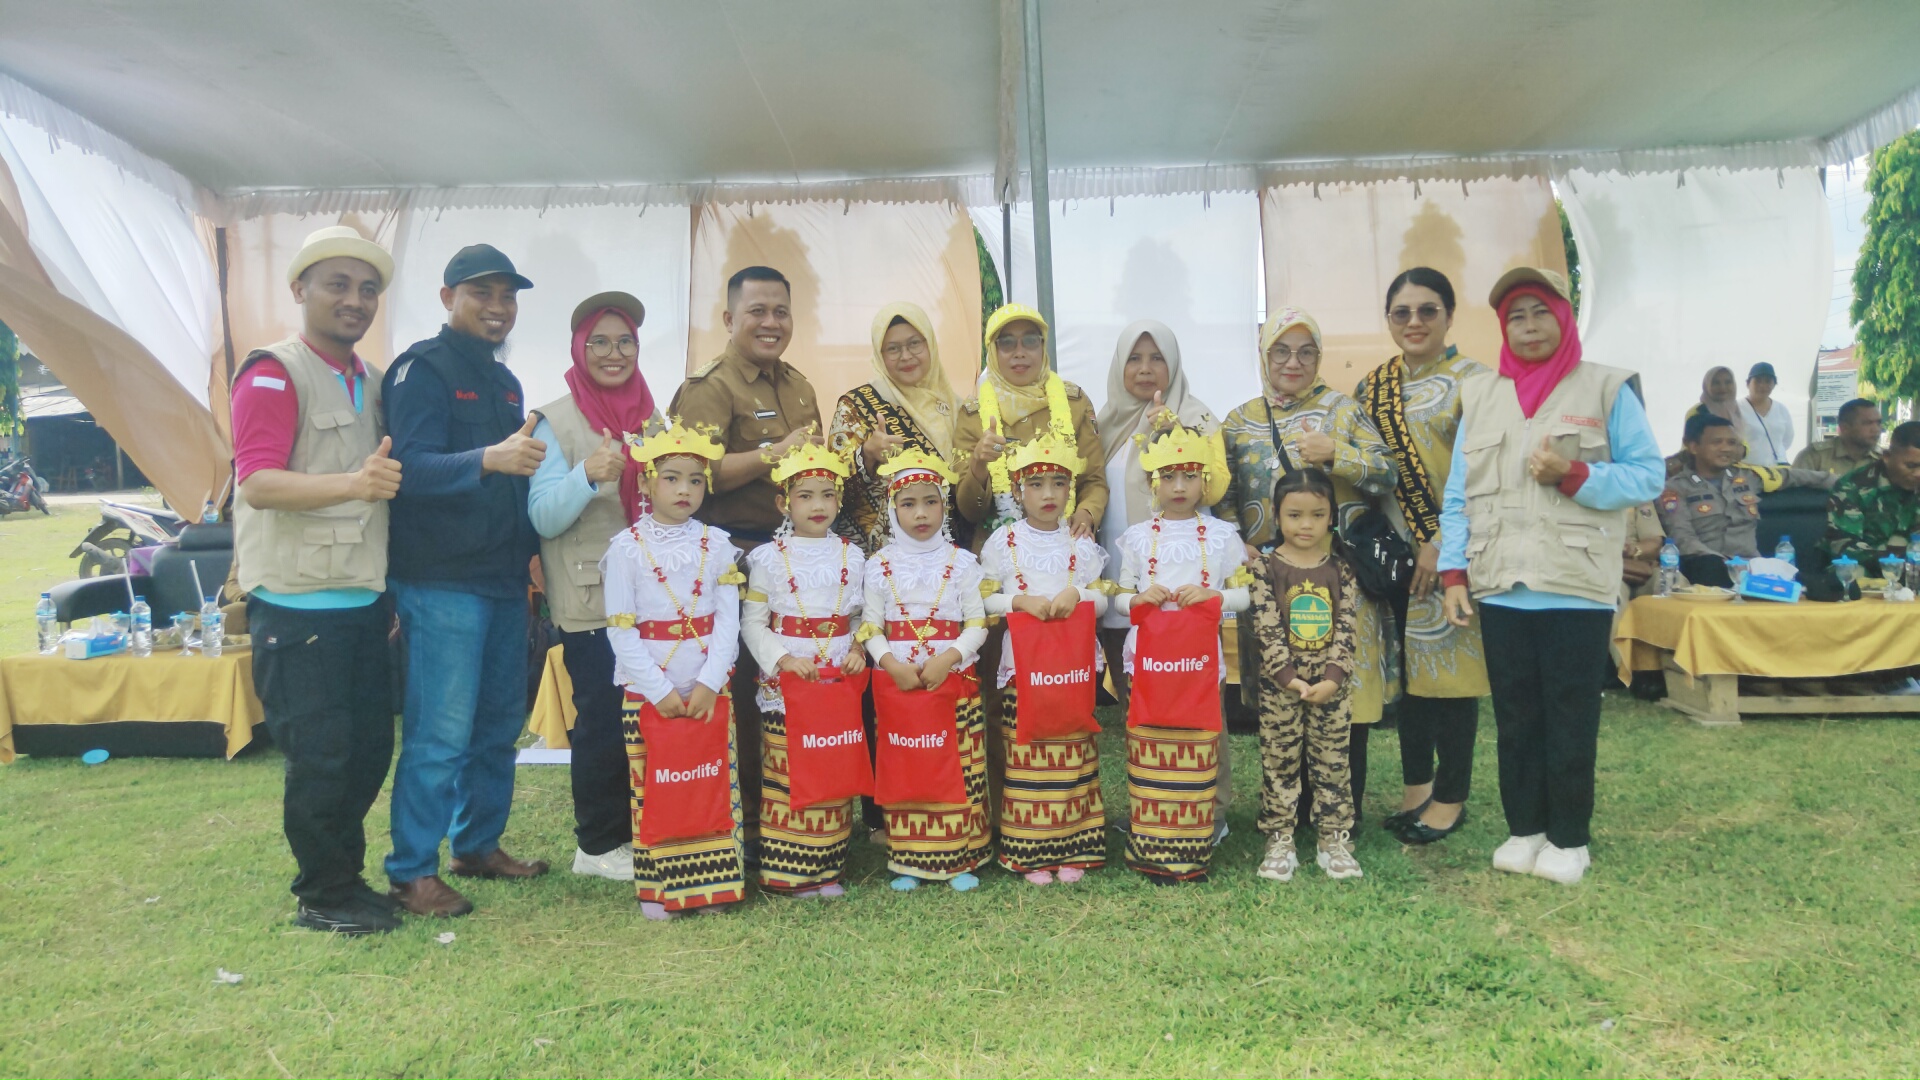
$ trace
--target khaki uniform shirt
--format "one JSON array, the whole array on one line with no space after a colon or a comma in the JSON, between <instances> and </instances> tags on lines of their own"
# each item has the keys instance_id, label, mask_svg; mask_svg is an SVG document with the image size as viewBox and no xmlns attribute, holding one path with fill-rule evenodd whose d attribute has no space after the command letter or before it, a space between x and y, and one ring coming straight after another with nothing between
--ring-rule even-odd
<instances>
[{"instance_id":1,"label":"khaki uniform shirt","mask_svg":"<svg viewBox=\"0 0 1920 1080\"><path fill-rule=\"evenodd\" d=\"M1657 587L1658 546L1666 536L1654 504L1648 503L1624 511L1626 526L1623 547L1634 549L1636 561L1650 564L1655 571L1646 582L1638 586L1628 585L1623 579L1622 588L1622 602L1634 597L1654 594ZM1639 553L1647 548L1645 555Z\"/></svg>"},{"instance_id":2,"label":"khaki uniform shirt","mask_svg":"<svg viewBox=\"0 0 1920 1080\"><path fill-rule=\"evenodd\" d=\"M1822 471L1841 477L1878 458L1878 451L1870 448L1866 453L1855 454L1838 437L1817 442L1803 449L1794 459L1792 467L1798 470Z\"/></svg>"},{"instance_id":3,"label":"khaki uniform shirt","mask_svg":"<svg viewBox=\"0 0 1920 1080\"><path fill-rule=\"evenodd\" d=\"M1075 480L1076 511L1087 509L1097 527L1105 513L1109 495L1106 473L1106 455L1095 425L1095 408L1079 386L1068 381L1065 386L1078 453L1089 464ZM956 492L957 507L967 519L981 526L990 523L994 510L993 491L973 478L970 457L983 432L977 397L964 402L956 431L952 461L960 479ZM1010 444L1018 444L1043 434L1050 420L1049 411L1043 407L1001 431ZM983 528L977 531L975 541L983 541L990 529Z\"/></svg>"},{"instance_id":4,"label":"khaki uniform shirt","mask_svg":"<svg viewBox=\"0 0 1920 1080\"><path fill-rule=\"evenodd\" d=\"M767 370L745 358L730 341L721 355L693 372L677 391L669 410L683 422L715 426L727 454L767 449L794 431L811 424L824 435L816 394L807 379L796 368L782 360ZM775 503L776 487L766 474L732 490L709 493L696 518L728 531L744 548L767 540L783 519Z\"/></svg>"}]
</instances>

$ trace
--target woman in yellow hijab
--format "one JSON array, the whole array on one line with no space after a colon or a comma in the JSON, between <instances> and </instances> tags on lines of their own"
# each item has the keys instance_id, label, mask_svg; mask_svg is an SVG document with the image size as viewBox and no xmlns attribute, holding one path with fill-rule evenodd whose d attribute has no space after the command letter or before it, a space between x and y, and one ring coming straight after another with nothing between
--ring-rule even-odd
<instances>
[{"instance_id":1,"label":"woman in yellow hijab","mask_svg":"<svg viewBox=\"0 0 1920 1080\"><path fill-rule=\"evenodd\" d=\"M1091 401L1080 387L1061 378L1048 367L1046 347L1048 328L1040 313L1023 305L1006 304L988 318L984 334L991 360L977 387L978 396L963 405L954 443L961 478L956 495L961 516L978 527L976 540L1018 517L1004 459L1008 447L1053 430L1060 438L1072 440L1079 458L1094 462L1106 461ZM1102 469L1090 468L1077 477L1069 526L1076 537L1093 537L1108 502L1108 485Z\"/></svg>"}]
</instances>

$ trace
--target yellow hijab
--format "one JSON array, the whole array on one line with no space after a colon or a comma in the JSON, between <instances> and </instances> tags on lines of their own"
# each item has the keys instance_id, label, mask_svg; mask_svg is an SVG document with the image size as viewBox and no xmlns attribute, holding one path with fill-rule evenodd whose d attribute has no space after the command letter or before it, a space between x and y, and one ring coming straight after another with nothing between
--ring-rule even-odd
<instances>
[{"instance_id":1,"label":"yellow hijab","mask_svg":"<svg viewBox=\"0 0 1920 1080\"><path fill-rule=\"evenodd\" d=\"M1001 423L1011 426L1019 423L1031 415L1049 407L1048 392L1050 385L1059 380L1057 372L1046 371L1043 377L1026 386L1016 386L1004 378L1000 371L1000 356L993 342L1000 329L1013 322L1022 320L1034 323L1044 336L1051 333L1044 319L1038 311L1021 304L1007 304L993 312L985 326L984 337L991 360L979 383L983 396L989 387L996 402ZM1054 424L1066 423L1070 438L1072 429L1070 417L1049 417Z\"/></svg>"},{"instance_id":2,"label":"yellow hijab","mask_svg":"<svg viewBox=\"0 0 1920 1080\"><path fill-rule=\"evenodd\" d=\"M942 456L953 450L955 420L960 401L941 365L931 321L922 308L910 302L896 302L882 308L872 322L872 345L871 364L874 374L871 384L883 400L906 413ZM928 366L919 384L910 385L897 382L888 370L882 352L883 340L896 317L904 320L922 335L928 345Z\"/></svg>"},{"instance_id":3,"label":"yellow hijab","mask_svg":"<svg viewBox=\"0 0 1920 1080\"><path fill-rule=\"evenodd\" d=\"M1270 316L1260 333L1259 339L1258 370L1263 392L1268 400L1276 404L1286 405L1293 399L1286 399L1271 381L1267 357L1268 352L1281 336L1297 326L1308 330L1316 349L1324 350L1320 328L1312 316L1292 306L1288 306ZM1315 379L1308 391L1308 397L1320 385L1317 369Z\"/></svg>"}]
</instances>

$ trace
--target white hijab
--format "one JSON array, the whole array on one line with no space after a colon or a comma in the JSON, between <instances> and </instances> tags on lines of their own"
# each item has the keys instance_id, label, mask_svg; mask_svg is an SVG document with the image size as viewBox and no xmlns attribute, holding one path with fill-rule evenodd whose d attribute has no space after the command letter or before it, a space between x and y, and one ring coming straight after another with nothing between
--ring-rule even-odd
<instances>
[{"instance_id":1,"label":"white hijab","mask_svg":"<svg viewBox=\"0 0 1920 1080\"><path fill-rule=\"evenodd\" d=\"M891 533L890 544L905 554L924 554L944 550L952 546L951 523L947 513L948 489L939 477L929 472L911 472L906 475L912 478L908 484L931 483L940 490L943 501L943 515L940 529L926 540L915 539L900 523L893 500L893 484L899 480L898 476L890 478L887 499L888 516Z\"/></svg>"},{"instance_id":2,"label":"white hijab","mask_svg":"<svg viewBox=\"0 0 1920 1080\"><path fill-rule=\"evenodd\" d=\"M1183 425L1196 430L1216 428L1217 420L1204 404L1190 394L1181 361L1178 341L1170 327L1154 320L1139 320L1127 325L1118 338L1110 367L1105 403L1096 417L1096 427L1104 441L1108 462L1124 449L1126 453L1125 518L1129 525L1145 520L1151 510L1151 496L1146 473L1139 465L1139 448L1132 436L1151 433L1151 402L1136 399L1125 386L1125 365L1141 335L1149 335L1164 357L1169 371L1169 385L1163 396L1164 406L1173 410Z\"/></svg>"}]
</instances>

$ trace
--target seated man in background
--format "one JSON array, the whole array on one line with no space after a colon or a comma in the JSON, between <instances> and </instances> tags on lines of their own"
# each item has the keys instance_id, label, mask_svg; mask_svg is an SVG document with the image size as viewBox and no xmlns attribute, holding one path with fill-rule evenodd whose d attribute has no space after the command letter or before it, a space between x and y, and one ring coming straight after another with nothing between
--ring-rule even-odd
<instances>
[{"instance_id":1,"label":"seated man in background","mask_svg":"<svg viewBox=\"0 0 1920 1080\"><path fill-rule=\"evenodd\" d=\"M1658 502L1662 525L1681 550L1681 572L1691 583L1727 587L1733 585L1726 560L1758 557L1757 538L1760 495L1791 486L1832 488L1835 477L1823 472L1772 467L1739 462L1745 447L1730 420L1701 411L1686 420L1684 443L1693 468L1670 478Z\"/></svg>"},{"instance_id":2,"label":"seated man in background","mask_svg":"<svg viewBox=\"0 0 1920 1080\"><path fill-rule=\"evenodd\" d=\"M1625 511L1625 532L1621 600L1623 605L1632 598L1652 594L1656 588L1659 552L1666 538L1655 505L1649 502Z\"/></svg>"},{"instance_id":3,"label":"seated man in background","mask_svg":"<svg viewBox=\"0 0 1920 1080\"><path fill-rule=\"evenodd\" d=\"M1880 457L1840 479L1834 486L1830 504L1826 546L1831 556L1847 555L1858 561L1870 576L1876 572L1878 559L1887 554L1905 555L1911 533L1920 526L1920 420L1899 424L1892 432L1889 447Z\"/></svg>"},{"instance_id":4,"label":"seated man in background","mask_svg":"<svg viewBox=\"0 0 1920 1080\"><path fill-rule=\"evenodd\" d=\"M1793 461L1793 468L1828 472L1841 477L1876 459L1882 431L1882 416L1877 404L1864 398L1856 398L1843 404L1838 413L1838 432L1836 437L1814 443L1801 451Z\"/></svg>"}]
</instances>

